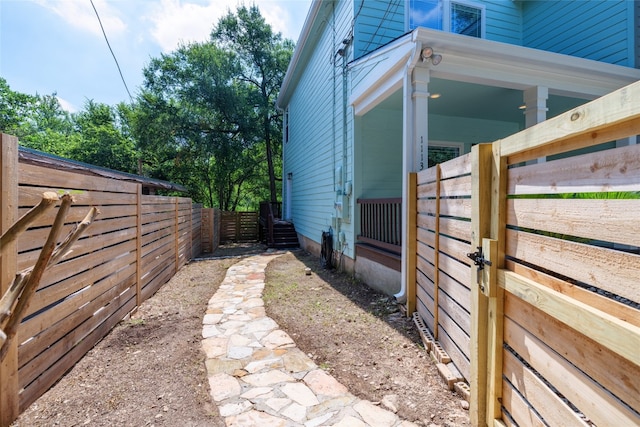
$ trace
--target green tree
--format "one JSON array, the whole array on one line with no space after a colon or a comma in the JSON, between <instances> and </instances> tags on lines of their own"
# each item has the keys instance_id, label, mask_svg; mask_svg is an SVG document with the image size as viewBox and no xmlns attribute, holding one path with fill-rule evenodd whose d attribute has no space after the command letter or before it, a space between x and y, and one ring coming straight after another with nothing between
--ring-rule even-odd
<instances>
[{"instance_id":1,"label":"green tree","mask_svg":"<svg viewBox=\"0 0 640 427\"><path fill-rule=\"evenodd\" d=\"M153 60L144 71L145 81L132 125L132 131L136 135L145 168L153 176L183 183L191 188L193 198L210 206L218 206L224 210L235 210L244 183L255 176L257 165L250 154L255 151L256 141L253 130L251 94L245 84L235 79L239 69L239 63L234 53L221 50L212 42L183 45L175 52Z\"/></svg>"},{"instance_id":2,"label":"green tree","mask_svg":"<svg viewBox=\"0 0 640 427\"><path fill-rule=\"evenodd\" d=\"M126 106L113 107L90 100L85 104L85 109L76 115L74 119L76 130L80 137L69 147L68 154L70 158L91 164L125 172L133 173L137 172L137 155L135 141L123 132L126 121Z\"/></svg>"},{"instance_id":3,"label":"green tree","mask_svg":"<svg viewBox=\"0 0 640 427\"><path fill-rule=\"evenodd\" d=\"M233 52L237 52L241 67L238 77L241 81L248 83L254 92L255 112L261 127L259 137L263 141L266 156L270 198L272 202L277 202L276 173L281 171L282 116L275 108L275 101L288 67L294 47L293 42L287 39L283 39L280 33L274 33L261 15L258 6L240 6L235 14L229 12L227 16L221 19L212 32L212 40L221 44L223 48Z\"/></svg>"}]
</instances>

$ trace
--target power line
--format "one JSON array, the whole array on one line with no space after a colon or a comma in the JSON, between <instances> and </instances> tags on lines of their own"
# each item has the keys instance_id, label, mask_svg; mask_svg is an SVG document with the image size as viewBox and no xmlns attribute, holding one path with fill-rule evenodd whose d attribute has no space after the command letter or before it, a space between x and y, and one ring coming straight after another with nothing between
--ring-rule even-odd
<instances>
[{"instance_id":1,"label":"power line","mask_svg":"<svg viewBox=\"0 0 640 427\"><path fill-rule=\"evenodd\" d=\"M133 103L133 99L125 80L119 64L114 52L110 44L108 39L100 17L96 8L92 0L90 2L96 15L106 42L114 60L116 65L122 81L129 96L131 102Z\"/></svg>"}]
</instances>

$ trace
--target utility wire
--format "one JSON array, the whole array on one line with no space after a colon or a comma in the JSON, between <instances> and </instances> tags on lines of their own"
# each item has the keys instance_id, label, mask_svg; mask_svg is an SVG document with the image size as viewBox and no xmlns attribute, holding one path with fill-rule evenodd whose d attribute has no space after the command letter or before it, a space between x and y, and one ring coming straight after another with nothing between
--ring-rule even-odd
<instances>
[{"instance_id":1,"label":"utility wire","mask_svg":"<svg viewBox=\"0 0 640 427\"><path fill-rule=\"evenodd\" d=\"M106 42L114 60L116 65L122 81L129 96L131 102L134 102L131 94L125 80L119 64L114 52L110 44L108 39L100 17L96 8L92 0L90 2L96 15Z\"/></svg>"}]
</instances>

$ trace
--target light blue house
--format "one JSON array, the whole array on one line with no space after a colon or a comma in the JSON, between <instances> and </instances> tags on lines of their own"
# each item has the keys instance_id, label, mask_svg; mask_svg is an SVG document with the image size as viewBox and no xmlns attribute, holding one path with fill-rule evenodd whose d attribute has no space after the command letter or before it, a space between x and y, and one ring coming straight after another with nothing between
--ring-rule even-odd
<instances>
[{"instance_id":1,"label":"light blue house","mask_svg":"<svg viewBox=\"0 0 640 427\"><path fill-rule=\"evenodd\" d=\"M631 1L407 0L313 0L310 10L276 104L285 112L284 152L283 217L294 222L303 248L320 255L324 232L332 231L333 261L371 286L403 300L405 286L403 236L406 232L404 205L408 173L470 151L472 144L500 139L640 79L640 3ZM616 143L620 144L636 143L634 138Z\"/></svg>"}]
</instances>

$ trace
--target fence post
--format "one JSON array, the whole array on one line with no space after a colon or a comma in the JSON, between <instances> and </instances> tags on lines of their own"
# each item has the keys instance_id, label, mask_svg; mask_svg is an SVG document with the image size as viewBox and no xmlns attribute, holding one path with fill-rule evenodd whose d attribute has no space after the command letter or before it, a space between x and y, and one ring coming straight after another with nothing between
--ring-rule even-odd
<instances>
[{"instance_id":1,"label":"fence post","mask_svg":"<svg viewBox=\"0 0 640 427\"><path fill-rule=\"evenodd\" d=\"M478 268L472 264L470 281L471 295L470 367L470 386L471 390L470 405L470 412L471 424L475 426L487 426L486 414L487 402L487 349L488 299L481 289L478 276ZM492 148L491 144L480 144L472 147L471 157L472 167L472 237L471 242L472 252L482 245L482 239L489 236L491 232Z\"/></svg>"},{"instance_id":2,"label":"fence post","mask_svg":"<svg viewBox=\"0 0 640 427\"><path fill-rule=\"evenodd\" d=\"M441 168L440 164L436 164L436 188L435 211L435 220L434 253L434 276L433 280L434 284L434 317L433 334L434 340L438 340L439 330L439 236L440 214L441 180Z\"/></svg>"},{"instance_id":3,"label":"fence post","mask_svg":"<svg viewBox=\"0 0 640 427\"><path fill-rule=\"evenodd\" d=\"M0 154L0 191L2 203L0 205L0 235L9 229L18 218L18 141L16 137L0 134L1 149ZM8 344L9 348L7 355L0 365L0 426L8 426L19 414L18 371L17 341L14 339ZM4 294L12 283L17 271L17 242L15 241L0 248L0 296Z\"/></svg>"},{"instance_id":4,"label":"fence post","mask_svg":"<svg viewBox=\"0 0 640 427\"><path fill-rule=\"evenodd\" d=\"M141 263L142 253L142 184L137 184L137 202L136 225L136 309L142 304L142 267Z\"/></svg>"},{"instance_id":5,"label":"fence post","mask_svg":"<svg viewBox=\"0 0 640 427\"><path fill-rule=\"evenodd\" d=\"M407 240L406 287L407 291L406 310L406 314L409 318L416 310L416 280L417 258L417 173L413 172L408 175L407 204L407 218L405 219L407 224Z\"/></svg>"},{"instance_id":6,"label":"fence post","mask_svg":"<svg viewBox=\"0 0 640 427\"><path fill-rule=\"evenodd\" d=\"M174 236L175 242L175 265L174 274L178 273L179 265L179 198L175 196L175 222L174 220L175 230Z\"/></svg>"},{"instance_id":7,"label":"fence post","mask_svg":"<svg viewBox=\"0 0 640 427\"><path fill-rule=\"evenodd\" d=\"M502 155L501 150L502 145L499 141L492 144L492 154L491 207L491 239L483 239L483 252L487 253L487 258L491 263L486 283L489 288L484 292L488 297L488 359L487 380L488 384L487 403L487 420L502 419L501 403L502 397L503 344L504 300L504 289L497 284L497 270L505 267L506 202L507 174L507 166L506 157Z\"/></svg>"}]
</instances>

